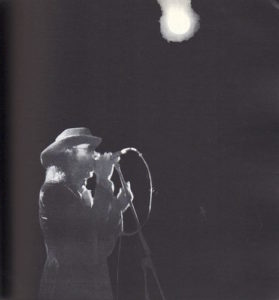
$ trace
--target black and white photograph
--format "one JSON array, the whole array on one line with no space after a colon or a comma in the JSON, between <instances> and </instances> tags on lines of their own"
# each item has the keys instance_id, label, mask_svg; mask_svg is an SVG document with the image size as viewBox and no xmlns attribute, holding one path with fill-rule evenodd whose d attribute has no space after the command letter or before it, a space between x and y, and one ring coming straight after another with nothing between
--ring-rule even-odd
<instances>
[{"instance_id":1,"label":"black and white photograph","mask_svg":"<svg viewBox=\"0 0 279 300\"><path fill-rule=\"evenodd\" d=\"M0 139L1 143L0 236L0 300L279 300L279 1L272 0L0 0Z\"/></svg>"}]
</instances>

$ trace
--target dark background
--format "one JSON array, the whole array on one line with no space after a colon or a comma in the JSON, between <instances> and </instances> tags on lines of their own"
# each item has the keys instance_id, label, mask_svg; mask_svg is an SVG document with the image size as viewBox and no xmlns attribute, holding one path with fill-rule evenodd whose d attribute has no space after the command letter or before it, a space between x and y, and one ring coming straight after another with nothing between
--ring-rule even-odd
<instances>
[{"instance_id":1,"label":"dark background","mask_svg":"<svg viewBox=\"0 0 279 300\"><path fill-rule=\"evenodd\" d=\"M9 27L8 23L10 18L9 13L9 3L7 2L0 1L0 78L0 146L0 166L1 164L0 173L0 249L0 296L7 295L8 291L8 282L9 282L11 266L7 257L10 249L9 239L9 224L10 220L8 212L9 210L8 201L3 201L8 198L7 180L8 170L8 165L6 159L9 150L8 147L8 135L7 131L8 109L8 98L8 61Z\"/></svg>"},{"instance_id":2,"label":"dark background","mask_svg":"<svg viewBox=\"0 0 279 300\"><path fill-rule=\"evenodd\" d=\"M169 43L162 39L159 29L160 8L156 1L130 0L75 1L71 0L14 0L12 6L10 80L11 91L8 128L10 142L9 159L9 190L12 226L12 247L7 259L11 259L11 300L35 300L45 254L38 221L38 198L40 186L44 179L44 172L39 160L39 154L64 128L85 126L104 139L99 151L116 151L128 146L134 146L140 149L149 163L154 181L154 203L151 219L143 231L153 252L153 258L167 299L211 300L275 300L279 298L279 78L279 12L266 0L195 0L192 5L201 18L201 28L191 41L180 43ZM122 245L120 271L120 300L143 299L143 283L139 265L142 251L136 238L124 238ZM121 162L125 178L131 181L139 214L143 217L147 208L148 186L145 169L135 155L129 153ZM116 252L111 262L114 287ZM151 281L153 300L159 298Z\"/></svg>"}]
</instances>

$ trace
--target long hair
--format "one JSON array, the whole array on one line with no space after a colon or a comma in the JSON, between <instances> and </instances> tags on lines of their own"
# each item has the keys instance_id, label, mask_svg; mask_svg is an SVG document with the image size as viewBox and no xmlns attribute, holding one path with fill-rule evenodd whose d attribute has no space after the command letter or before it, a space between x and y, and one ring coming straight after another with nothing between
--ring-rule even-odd
<instances>
[{"instance_id":1,"label":"long hair","mask_svg":"<svg viewBox=\"0 0 279 300\"><path fill-rule=\"evenodd\" d=\"M62 170L63 169L57 166L53 165L47 168L46 173L45 182L61 182L66 180L66 173Z\"/></svg>"},{"instance_id":2,"label":"long hair","mask_svg":"<svg viewBox=\"0 0 279 300\"><path fill-rule=\"evenodd\" d=\"M46 173L45 182L59 182L66 181L66 179L70 170L70 157L71 151L70 149L66 149L66 150L56 155L52 158L52 162L46 169Z\"/></svg>"}]
</instances>

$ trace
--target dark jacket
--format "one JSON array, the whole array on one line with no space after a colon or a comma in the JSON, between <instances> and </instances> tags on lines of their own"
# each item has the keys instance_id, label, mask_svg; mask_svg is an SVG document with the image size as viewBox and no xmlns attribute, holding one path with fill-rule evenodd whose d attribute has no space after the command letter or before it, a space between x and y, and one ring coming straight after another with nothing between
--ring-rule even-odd
<instances>
[{"instance_id":1,"label":"dark jacket","mask_svg":"<svg viewBox=\"0 0 279 300\"><path fill-rule=\"evenodd\" d=\"M85 206L78 194L77 194L64 183L44 183L40 191L39 208L40 225L44 235L47 255L41 283L39 300L113 300L106 258L112 251L116 240L122 229L121 208L119 202L112 192L101 185L97 184L94 198L94 204L92 208Z\"/></svg>"}]
</instances>

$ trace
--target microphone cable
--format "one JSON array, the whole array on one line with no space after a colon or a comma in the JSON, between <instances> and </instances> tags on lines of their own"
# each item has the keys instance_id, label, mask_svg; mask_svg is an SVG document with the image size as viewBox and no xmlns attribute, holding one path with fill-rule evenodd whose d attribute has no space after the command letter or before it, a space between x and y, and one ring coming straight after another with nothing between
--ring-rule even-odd
<instances>
[{"instance_id":1,"label":"microphone cable","mask_svg":"<svg viewBox=\"0 0 279 300\"><path fill-rule=\"evenodd\" d=\"M141 159L144 164L147 171L149 182L149 202L147 215L143 223L135 230L131 232L126 232L125 233L124 228L119 237L119 242L117 252L117 257L116 276L116 300L119 300L119 276L120 262L120 258L122 242L122 236L126 236L130 237L135 235L141 231L142 229L147 223L150 217L152 208L153 194L154 191L151 173L149 166L147 162L143 156L141 152L139 152L136 148L130 147L131 148L126 148L120 151L121 154L125 154L130 151L137 153L138 155ZM122 223L123 225L123 215L121 212Z\"/></svg>"},{"instance_id":2,"label":"microphone cable","mask_svg":"<svg viewBox=\"0 0 279 300\"><path fill-rule=\"evenodd\" d=\"M133 236L140 232L147 223L150 218L152 207L153 195L154 191L151 173L149 166L142 153L137 150L136 148L130 147L131 148L126 148L120 151L121 153L122 151L124 155L125 154L130 151L137 153L138 155L141 159L145 166L147 173L149 181L149 198L148 211L145 219L136 230L129 232L123 230L122 234L120 235L125 236Z\"/></svg>"}]
</instances>

